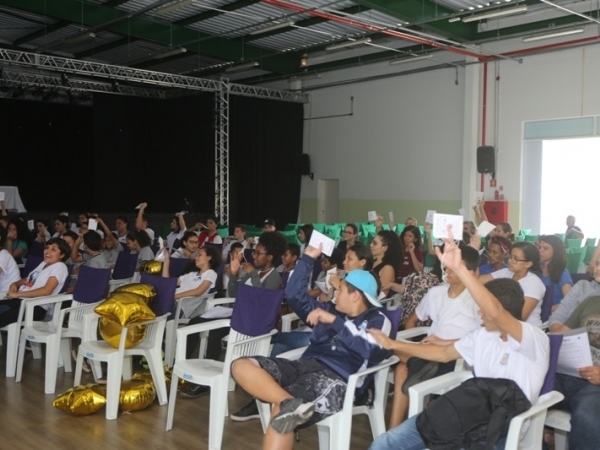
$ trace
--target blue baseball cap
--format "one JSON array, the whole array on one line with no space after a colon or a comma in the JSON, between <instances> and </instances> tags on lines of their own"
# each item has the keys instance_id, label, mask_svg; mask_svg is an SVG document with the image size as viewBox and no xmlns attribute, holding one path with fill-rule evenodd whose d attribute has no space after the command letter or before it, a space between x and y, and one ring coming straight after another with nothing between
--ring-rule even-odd
<instances>
[{"instance_id":1,"label":"blue baseball cap","mask_svg":"<svg viewBox=\"0 0 600 450\"><path fill-rule=\"evenodd\" d=\"M382 307L382 304L377 299L377 283L372 274L367 271L359 269L351 270L345 277L344 280L345 281L358 289L364 294L371 304L377 307Z\"/></svg>"}]
</instances>

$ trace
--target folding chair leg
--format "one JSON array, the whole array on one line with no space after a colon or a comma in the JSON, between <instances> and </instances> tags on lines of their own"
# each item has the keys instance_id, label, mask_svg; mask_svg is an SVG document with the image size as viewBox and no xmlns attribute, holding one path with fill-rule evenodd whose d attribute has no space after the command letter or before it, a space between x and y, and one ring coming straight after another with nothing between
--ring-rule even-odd
<instances>
[{"instance_id":1,"label":"folding chair leg","mask_svg":"<svg viewBox=\"0 0 600 450\"><path fill-rule=\"evenodd\" d=\"M6 354L6 377L8 378L15 377L17 359L18 351L18 346L20 338L20 331L16 327L16 323L8 325L8 330Z\"/></svg>"},{"instance_id":2,"label":"folding chair leg","mask_svg":"<svg viewBox=\"0 0 600 450\"><path fill-rule=\"evenodd\" d=\"M32 342L30 343L33 356L34 359L41 359L42 357L42 355L41 344L36 342Z\"/></svg>"},{"instance_id":3,"label":"folding chair leg","mask_svg":"<svg viewBox=\"0 0 600 450\"><path fill-rule=\"evenodd\" d=\"M73 368L72 369L71 352L71 339L61 339L60 346L60 351L58 357L62 360L65 373L66 372L72 372ZM59 367L59 360L57 360L57 367Z\"/></svg>"},{"instance_id":4,"label":"folding chair leg","mask_svg":"<svg viewBox=\"0 0 600 450\"><path fill-rule=\"evenodd\" d=\"M171 379L171 385L168 406L168 413L167 418L166 431L172 430L175 405L177 397L177 391L179 382L179 378L176 374L172 374Z\"/></svg>"},{"instance_id":5,"label":"folding chair leg","mask_svg":"<svg viewBox=\"0 0 600 450\"><path fill-rule=\"evenodd\" d=\"M153 379L160 405L166 404L168 400L167 397L166 385L163 367L162 364L162 358L159 350L158 352L149 351L146 355L148 363Z\"/></svg>"},{"instance_id":6,"label":"folding chair leg","mask_svg":"<svg viewBox=\"0 0 600 450\"><path fill-rule=\"evenodd\" d=\"M119 358L114 358L108 361L107 378L107 387L106 420L113 420L117 418L118 414L120 391L123 367L123 360L119 360Z\"/></svg>"},{"instance_id":7,"label":"folding chair leg","mask_svg":"<svg viewBox=\"0 0 600 450\"><path fill-rule=\"evenodd\" d=\"M15 382L20 382L22 377L22 372L24 360L24 356L27 340L25 336L22 336L20 339L17 360L16 371L16 375Z\"/></svg>"},{"instance_id":8,"label":"folding chair leg","mask_svg":"<svg viewBox=\"0 0 600 450\"><path fill-rule=\"evenodd\" d=\"M224 427L224 423L227 407L227 390L222 386L220 382L217 382L211 386L210 399L210 409L211 413L209 417L209 450L221 450L222 442Z\"/></svg>"},{"instance_id":9,"label":"folding chair leg","mask_svg":"<svg viewBox=\"0 0 600 450\"><path fill-rule=\"evenodd\" d=\"M84 355L80 352L82 351L78 351L74 378L74 386L77 386L81 384L81 379L83 363Z\"/></svg>"}]
</instances>

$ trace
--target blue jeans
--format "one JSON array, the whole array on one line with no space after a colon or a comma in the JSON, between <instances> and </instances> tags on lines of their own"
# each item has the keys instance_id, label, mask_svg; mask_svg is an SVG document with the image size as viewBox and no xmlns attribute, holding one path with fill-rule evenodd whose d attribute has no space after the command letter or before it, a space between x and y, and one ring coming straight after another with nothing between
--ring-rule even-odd
<instances>
[{"instance_id":1,"label":"blue jeans","mask_svg":"<svg viewBox=\"0 0 600 450\"><path fill-rule=\"evenodd\" d=\"M375 439L368 450L422 450L427 448L427 444L425 443L417 429L416 422L418 414L406 420L399 426L387 432ZM494 450L503 450L505 446L506 438L502 437L494 446ZM480 443L485 445L485 440Z\"/></svg>"},{"instance_id":2,"label":"blue jeans","mask_svg":"<svg viewBox=\"0 0 600 450\"><path fill-rule=\"evenodd\" d=\"M600 386L593 385L588 381L584 379L572 376L556 373L555 379L554 389L560 392L565 396L565 400L557 406L571 413L571 430L569 434L569 448L576 450L579 449L590 448L593 442L600 443L600 427L598 426L600 421Z\"/></svg>"},{"instance_id":3,"label":"blue jeans","mask_svg":"<svg viewBox=\"0 0 600 450\"><path fill-rule=\"evenodd\" d=\"M272 351L270 357L274 358L278 355L287 351L307 346L309 343L311 332L293 331L288 332L282 332L278 333L272 337L271 342L274 346Z\"/></svg>"}]
</instances>

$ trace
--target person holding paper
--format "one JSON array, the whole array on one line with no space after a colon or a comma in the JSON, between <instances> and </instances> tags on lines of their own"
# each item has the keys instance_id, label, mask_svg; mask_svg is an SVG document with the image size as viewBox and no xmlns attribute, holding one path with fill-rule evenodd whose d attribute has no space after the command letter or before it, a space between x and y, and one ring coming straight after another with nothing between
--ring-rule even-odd
<instances>
[{"instance_id":1,"label":"person holding paper","mask_svg":"<svg viewBox=\"0 0 600 450\"><path fill-rule=\"evenodd\" d=\"M184 214L181 212L177 212L171 221L170 226L171 232L167 236L166 240L167 248L171 251L175 250L173 246L176 240L181 240L186 229L186 224L184 218Z\"/></svg>"},{"instance_id":2,"label":"person holding paper","mask_svg":"<svg viewBox=\"0 0 600 450\"><path fill-rule=\"evenodd\" d=\"M322 270L317 278L316 283L322 283L324 290L318 285L313 289L308 292L309 296L320 301L330 301L333 297L333 288L327 289L326 285L328 272L333 269L334 269L337 274L337 270L343 266L344 254L337 248L335 248L330 256L323 254L321 256L321 266Z\"/></svg>"},{"instance_id":3,"label":"person holding paper","mask_svg":"<svg viewBox=\"0 0 600 450\"><path fill-rule=\"evenodd\" d=\"M533 244L525 242L517 242L512 247L508 259L508 268L480 276L480 280L484 283L486 283L493 279L504 278L510 278L519 283L524 292L524 296L525 302L522 313L523 320L535 326L541 326L541 306L542 300L545 294L545 287L541 280L533 273L539 271L540 256L539 251Z\"/></svg>"},{"instance_id":4,"label":"person holding paper","mask_svg":"<svg viewBox=\"0 0 600 450\"><path fill-rule=\"evenodd\" d=\"M373 274L379 278L381 285L394 282L396 278L401 277L400 267L402 256L402 252L399 238L394 232L387 230L382 230L377 233L370 246L374 261ZM390 289L383 291L387 297Z\"/></svg>"},{"instance_id":5,"label":"person holding paper","mask_svg":"<svg viewBox=\"0 0 600 450\"><path fill-rule=\"evenodd\" d=\"M145 201L139 205L138 212L135 223L135 227L138 232L143 230L147 234L150 239L150 243L154 242L155 233L149 226L149 219L145 212L148 205Z\"/></svg>"},{"instance_id":6,"label":"person holding paper","mask_svg":"<svg viewBox=\"0 0 600 450\"><path fill-rule=\"evenodd\" d=\"M600 290L597 286L598 281L579 281L562 302L569 302L560 306L556 312L550 317L550 330L557 332L566 332L572 329L581 328L587 328L591 355L593 364L591 366L577 367L579 377L556 372L554 388L565 396L565 400L559 404L558 408L571 412L571 428L568 439L569 448L574 449L592 448L600 442L600 379L600 295L585 298L573 311L572 307L575 303L572 294L583 290L579 283L596 283L594 287L596 291ZM561 312L563 316L572 310L567 320L561 323L557 319L557 313ZM595 271L595 279L600 281L600 264L598 264Z\"/></svg>"},{"instance_id":7,"label":"person holding paper","mask_svg":"<svg viewBox=\"0 0 600 450\"><path fill-rule=\"evenodd\" d=\"M301 319L314 327L310 337L310 344L298 361L288 361L282 358L248 357L237 359L232 365L232 374L237 383L250 394L273 405L271 419L262 448L279 450L292 449L294 442L294 429L313 424L339 411L343 404L348 377L362 368L377 364L389 356L389 352L382 349L367 332L369 328L381 330L384 335L390 335L391 323L381 311L381 305L377 300L377 282L370 273L360 270L350 271L342 282L336 303L321 303L309 297L305 289L315 261L322 251L309 245L297 265L295 272L286 289L286 296L292 307Z\"/></svg>"},{"instance_id":8,"label":"person holding paper","mask_svg":"<svg viewBox=\"0 0 600 450\"><path fill-rule=\"evenodd\" d=\"M443 240L445 244L443 254L438 247L436 252L443 265L451 270L459 278L479 307L479 313L484 326L467 334L456 342L441 342L425 345L392 340L377 330L368 330L382 346L405 358L415 356L433 361L448 362L462 357L474 370L478 377L501 378L512 380L532 403L536 402L549 366L549 340L543 331L537 327L520 320L524 301L523 292L518 283L509 279L493 280L485 286L477 278L462 262L462 253L449 230L449 238ZM416 422L419 415L414 415L399 426L378 437L371 446L371 450L384 450L426 449L427 445L417 430ZM502 441L498 441L495 448L503 448Z\"/></svg>"},{"instance_id":9,"label":"person holding paper","mask_svg":"<svg viewBox=\"0 0 600 450\"><path fill-rule=\"evenodd\" d=\"M400 236L400 239L404 247L400 269L397 278L403 278L414 272L422 272L423 266L422 235L421 237L420 229L416 226L409 225L405 227Z\"/></svg>"}]
</instances>

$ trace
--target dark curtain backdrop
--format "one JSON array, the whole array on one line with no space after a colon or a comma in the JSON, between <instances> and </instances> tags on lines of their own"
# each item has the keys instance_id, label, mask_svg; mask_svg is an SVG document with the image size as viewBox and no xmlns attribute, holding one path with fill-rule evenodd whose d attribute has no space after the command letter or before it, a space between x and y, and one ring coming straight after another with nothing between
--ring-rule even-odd
<instances>
[{"instance_id":1,"label":"dark curtain backdrop","mask_svg":"<svg viewBox=\"0 0 600 450\"><path fill-rule=\"evenodd\" d=\"M67 210L73 214L82 211L130 211L143 200L149 203L148 212L172 212L185 208L184 199L192 203L196 212L214 212L214 94L204 93L165 101L107 94L94 94L94 107L88 107L7 99L0 99L1 122L0 185L18 185L25 206L31 211L54 211ZM267 217L273 217L279 225L296 221L300 197L300 175L297 170L296 158L302 151L303 105L270 100L230 96L230 225L238 222L258 224Z\"/></svg>"},{"instance_id":2,"label":"dark curtain backdrop","mask_svg":"<svg viewBox=\"0 0 600 450\"><path fill-rule=\"evenodd\" d=\"M235 96L230 97L230 225L240 222L251 224L260 224L267 217L273 218L282 230L285 223L297 221L300 198L301 177L297 164L297 155L302 154L303 124L303 105L272 100Z\"/></svg>"}]
</instances>

